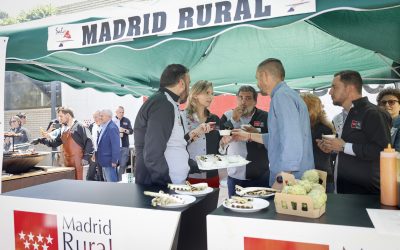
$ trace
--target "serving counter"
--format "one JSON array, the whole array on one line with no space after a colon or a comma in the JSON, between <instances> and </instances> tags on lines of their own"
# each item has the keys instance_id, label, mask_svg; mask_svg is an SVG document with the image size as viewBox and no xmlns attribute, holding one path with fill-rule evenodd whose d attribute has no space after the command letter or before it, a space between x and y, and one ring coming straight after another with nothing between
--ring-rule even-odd
<instances>
[{"instance_id":1,"label":"serving counter","mask_svg":"<svg viewBox=\"0 0 400 250\"><path fill-rule=\"evenodd\" d=\"M1 175L2 187L2 192L7 192L23 188L41 184L58 180L65 179L75 179L75 172L74 168L66 167L41 166L35 171L31 171L26 173L10 175Z\"/></svg>"},{"instance_id":2,"label":"serving counter","mask_svg":"<svg viewBox=\"0 0 400 250\"><path fill-rule=\"evenodd\" d=\"M243 249L247 250L270 249L322 250L343 249L374 249L379 250L400 249L400 237L395 234L380 234L374 227L367 213L367 208L375 209L388 208L380 205L379 196L359 195L328 194L328 200L326 206L326 213L317 219L312 219L276 213L273 197L269 199L270 204L268 208L255 213L239 213L231 211L221 206L207 217L208 250L222 249Z\"/></svg>"},{"instance_id":3,"label":"serving counter","mask_svg":"<svg viewBox=\"0 0 400 250\"><path fill-rule=\"evenodd\" d=\"M112 183L69 180L62 180L5 193L0 196L0 203L2 207L0 214L0 249L12 249L19 244L39 244L38 240L42 237L51 236L52 242L57 242L59 249L206 249L206 215L216 209L217 205L219 190L215 189L204 197L197 197L196 201L186 207L174 209L155 208L151 206L151 197L143 195L144 190L159 192L158 187L146 187L130 183ZM23 221L35 221L30 224ZM29 236L31 231L34 236Z\"/></svg>"}]
</instances>

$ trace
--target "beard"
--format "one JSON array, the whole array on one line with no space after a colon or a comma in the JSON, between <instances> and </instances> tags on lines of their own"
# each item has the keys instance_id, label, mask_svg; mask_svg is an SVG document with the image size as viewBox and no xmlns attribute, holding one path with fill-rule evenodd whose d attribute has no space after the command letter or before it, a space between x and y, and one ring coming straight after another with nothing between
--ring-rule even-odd
<instances>
[{"instance_id":1,"label":"beard","mask_svg":"<svg viewBox=\"0 0 400 250\"><path fill-rule=\"evenodd\" d=\"M187 101L189 94L189 92L187 88L185 88L185 89L180 95L178 102L181 104L185 103Z\"/></svg>"}]
</instances>

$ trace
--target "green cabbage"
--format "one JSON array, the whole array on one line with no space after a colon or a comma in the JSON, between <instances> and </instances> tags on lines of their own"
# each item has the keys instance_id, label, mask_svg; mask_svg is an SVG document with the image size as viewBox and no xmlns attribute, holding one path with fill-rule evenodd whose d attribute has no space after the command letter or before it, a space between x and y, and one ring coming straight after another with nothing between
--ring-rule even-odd
<instances>
[{"instance_id":1,"label":"green cabbage","mask_svg":"<svg viewBox=\"0 0 400 250\"><path fill-rule=\"evenodd\" d=\"M311 191L313 185L314 184L307 180L300 180L296 183L304 187L307 193Z\"/></svg>"},{"instance_id":2,"label":"green cabbage","mask_svg":"<svg viewBox=\"0 0 400 250\"><path fill-rule=\"evenodd\" d=\"M302 186L298 184L291 186L285 186L282 191L282 193L297 195L305 195L307 194L306 189Z\"/></svg>"},{"instance_id":3,"label":"green cabbage","mask_svg":"<svg viewBox=\"0 0 400 250\"><path fill-rule=\"evenodd\" d=\"M303 180L307 180L311 182L312 183L319 183L319 176L318 172L314 169L309 170L305 171L302 177L300 178Z\"/></svg>"},{"instance_id":4,"label":"green cabbage","mask_svg":"<svg viewBox=\"0 0 400 250\"><path fill-rule=\"evenodd\" d=\"M310 196L313 202L314 209L318 209L322 207L326 202L327 201L327 197L326 193L322 191L317 189L313 189L306 195Z\"/></svg>"},{"instance_id":5,"label":"green cabbage","mask_svg":"<svg viewBox=\"0 0 400 250\"><path fill-rule=\"evenodd\" d=\"M325 193L326 191L324 187L320 184L312 184L312 190L320 190L320 191Z\"/></svg>"}]
</instances>

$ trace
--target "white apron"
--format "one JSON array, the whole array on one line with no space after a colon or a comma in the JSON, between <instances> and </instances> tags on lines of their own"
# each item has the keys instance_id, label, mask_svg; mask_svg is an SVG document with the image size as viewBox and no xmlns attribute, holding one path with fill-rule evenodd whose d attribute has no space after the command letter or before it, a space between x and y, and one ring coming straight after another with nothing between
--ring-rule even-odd
<instances>
[{"instance_id":1,"label":"white apron","mask_svg":"<svg viewBox=\"0 0 400 250\"><path fill-rule=\"evenodd\" d=\"M172 183L177 184L184 184L187 178L190 169L188 164L189 156L186 148L187 144L186 140L184 138L184 130L181 119L181 115L177 104L167 92L165 94L168 100L174 107L174 126L170 137L167 143L167 147L164 153L169 169L169 175Z\"/></svg>"}]
</instances>

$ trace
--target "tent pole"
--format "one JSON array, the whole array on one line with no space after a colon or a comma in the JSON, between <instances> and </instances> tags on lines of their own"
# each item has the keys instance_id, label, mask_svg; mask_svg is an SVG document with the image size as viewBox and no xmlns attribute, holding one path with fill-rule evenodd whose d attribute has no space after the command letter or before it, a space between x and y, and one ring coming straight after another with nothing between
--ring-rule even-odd
<instances>
[{"instance_id":1,"label":"tent pole","mask_svg":"<svg viewBox=\"0 0 400 250\"><path fill-rule=\"evenodd\" d=\"M396 71L396 69L389 63L385 60L385 59L380 53L376 52L376 53L382 60L384 62L390 67L391 71L393 71L396 75L400 77L400 73Z\"/></svg>"}]
</instances>

